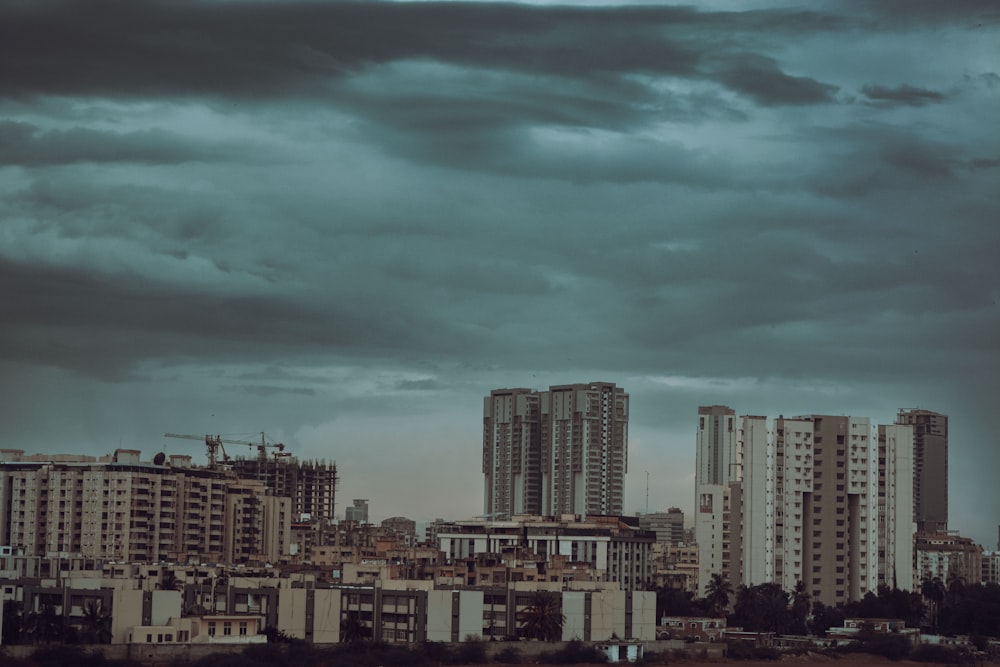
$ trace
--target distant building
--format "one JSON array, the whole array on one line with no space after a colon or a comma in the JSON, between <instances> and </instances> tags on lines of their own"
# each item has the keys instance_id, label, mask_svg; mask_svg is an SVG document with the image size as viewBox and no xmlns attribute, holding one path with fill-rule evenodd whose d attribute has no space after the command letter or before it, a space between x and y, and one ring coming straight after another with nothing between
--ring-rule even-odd
<instances>
[{"instance_id":1,"label":"distant building","mask_svg":"<svg viewBox=\"0 0 1000 667\"><path fill-rule=\"evenodd\" d=\"M354 521L360 523L368 523L368 500L364 499L353 499L353 506L348 506L345 510L345 520L350 521Z\"/></svg>"},{"instance_id":2,"label":"distant building","mask_svg":"<svg viewBox=\"0 0 1000 667\"><path fill-rule=\"evenodd\" d=\"M404 517L391 517L381 521L381 527L390 531L411 537L411 539L416 537L416 521Z\"/></svg>"},{"instance_id":3,"label":"distant building","mask_svg":"<svg viewBox=\"0 0 1000 667\"><path fill-rule=\"evenodd\" d=\"M699 592L703 595L711 576L719 573L734 586L774 582L791 591L801 580L812 597L830 605L859 599L880 585L910 589L913 585L913 427L901 424L881 425L873 429L868 418L816 415L775 419L769 432L765 416L745 416L737 420L733 411L721 405L699 408L696 536L699 549Z\"/></svg>"},{"instance_id":4,"label":"distant building","mask_svg":"<svg viewBox=\"0 0 1000 667\"><path fill-rule=\"evenodd\" d=\"M569 569L576 562L594 572L595 579L615 582L624 590L644 590L652 581L651 549L655 541L655 535L619 517L588 517L584 519L574 515L556 517L519 516L510 521L474 520L457 522L438 528L439 547L448 563L473 559L479 554L493 554L499 556L521 550L547 562L559 557L565 560Z\"/></svg>"},{"instance_id":5,"label":"distant building","mask_svg":"<svg viewBox=\"0 0 1000 667\"><path fill-rule=\"evenodd\" d=\"M24 455L19 449L0 452L0 541L13 552L28 556L97 558L131 562L189 561L249 563L278 562L289 554L291 539L291 499L274 495L261 482L238 479L231 471L190 467L190 456L157 456L157 463L142 462L138 450L117 449L112 456L96 459L89 457Z\"/></svg>"},{"instance_id":6,"label":"distant building","mask_svg":"<svg viewBox=\"0 0 1000 667\"><path fill-rule=\"evenodd\" d=\"M926 532L917 534L915 542L916 560L915 582L916 586L925 580L937 578L947 586L952 580L959 579L968 584L979 584L982 580L984 569L983 564L984 556L982 547L969 538L947 533Z\"/></svg>"},{"instance_id":7,"label":"distant building","mask_svg":"<svg viewBox=\"0 0 1000 667\"><path fill-rule=\"evenodd\" d=\"M307 515L311 518L333 520L335 516L335 505L337 488L339 480L336 463L311 460L300 460L290 457L283 457L271 459L259 458L236 458L230 462L231 468L240 479L261 481L274 496L286 496L292 498L292 511L297 516Z\"/></svg>"},{"instance_id":8,"label":"distant building","mask_svg":"<svg viewBox=\"0 0 1000 667\"><path fill-rule=\"evenodd\" d=\"M493 390L484 400L483 425L484 515L489 518L509 518L518 514L549 515L567 514L592 515L621 515L624 504L624 476L627 471L627 439L629 412L629 395L613 383L594 382L586 384L558 385L541 392L523 388Z\"/></svg>"},{"instance_id":9,"label":"distant building","mask_svg":"<svg viewBox=\"0 0 1000 667\"><path fill-rule=\"evenodd\" d=\"M695 482L695 539L698 545L700 562L698 585L699 595L704 595L713 573L720 573L732 582L727 570L731 560L730 542L729 509L731 484L742 481L742 455L738 443L735 411L727 406L714 405L698 407L698 417Z\"/></svg>"},{"instance_id":10,"label":"distant building","mask_svg":"<svg viewBox=\"0 0 1000 667\"><path fill-rule=\"evenodd\" d=\"M989 583L1000 584L1000 550L995 551L984 551L982 555L981 568L981 583Z\"/></svg>"},{"instance_id":11,"label":"distant building","mask_svg":"<svg viewBox=\"0 0 1000 667\"><path fill-rule=\"evenodd\" d=\"M900 409L895 423L913 426L914 454L913 486L914 492L914 518L919 532L947 532L948 525L948 415L921 409Z\"/></svg>"},{"instance_id":12,"label":"distant building","mask_svg":"<svg viewBox=\"0 0 1000 667\"><path fill-rule=\"evenodd\" d=\"M642 529L655 532L657 541L675 545L684 543L684 514L679 508L673 507L664 512L657 512L638 515L639 524Z\"/></svg>"}]
</instances>

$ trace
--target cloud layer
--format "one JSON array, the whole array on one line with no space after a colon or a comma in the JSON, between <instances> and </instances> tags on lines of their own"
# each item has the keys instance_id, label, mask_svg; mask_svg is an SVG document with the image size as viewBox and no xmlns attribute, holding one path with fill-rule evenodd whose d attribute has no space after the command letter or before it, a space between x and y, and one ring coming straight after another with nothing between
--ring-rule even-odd
<instances>
[{"instance_id":1,"label":"cloud layer","mask_svg":"<svg viewBox=\"0 0 1000 667\"><path fill-rule=\"evenodd\" d=\"M666 5L578 6L449 2L8 2L0 10L0 283L4 312L0 338L1 418L13 446L45 451L178 447L159 438L162 432L268 432L306 455L339 460L345 497L370 497L376 515L456 516L480 513L480 398L493 388L595 380L616 381L634 397L628 509L644 509L645 470L651 471L651 510L676 504L690 511L694 416L700 403L728 403L744 414L850 413L890 421L899 407L923 406L952 414L952 524L982 540L995 538L1000 500L983 471L1000 466L993 432L1000 333L1000 140L994 129L1000 95L998 11L988 2L908 3L905 13L885 3L811 3L800 8L759 3L744 11Z\"/></svg>"}]
</instances>

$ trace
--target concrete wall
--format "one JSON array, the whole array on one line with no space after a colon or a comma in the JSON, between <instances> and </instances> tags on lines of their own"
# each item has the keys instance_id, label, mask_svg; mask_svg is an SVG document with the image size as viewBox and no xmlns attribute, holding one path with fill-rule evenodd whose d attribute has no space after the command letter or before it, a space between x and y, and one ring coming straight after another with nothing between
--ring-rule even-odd
<instances>
[{"instance_id":1,"label":"concrete wall","mask_svg":"<svg viewBox=\"0 0 1000 667\"><path fill-rule=\"evenodd\" d=\"M610 638L613 634L620 638L625 638L625 621L626 595L625 591L600 591L591 593L591 641L602 641Z\"/></svg>"},{"instance_id":2,"label":"concrete wall","mask_svg":"<svg viewBox=\"0 0 1000 667\"><path fill-rule=\"evenodd\" d=\"M316 589L314 593L313 642L318 643L338 643L340 639L341 591L333 589Z\"/></svg>"},{"instance_id":3,"label":"concrete wall","mask_svg":"<svg viewBox=\"0 0 1000 667\"><path fill-rule=\"evenodd\" d=\"M566 591L562 596L562 610L565 617L562 634L562 640L567 641L575 639L581 639L585 638L586 626L585 618L587 593Z\"/></svg>"},{"instance_id":4,"label":"concrete wall","mask_svg":"<svg viewBox=\"0 0 1000 667\"><path fill-rule=\"evenodd\" d=\"M302 588L285 588L279 590L278 615L278 625L288 636L301 639L306 639L306 602L307 590Z\"/></svg>"},{"instance_id":5,"label":"concrete wall","mask_svg":"<svg viewBox=\"0 0 1000 667\"><path fill-rule=\"evenodd\" d=\"M656 593L651 591L637 591L632 593L632 624L631 639L637 639L645 641L651 641L656 639Z\"/></svg>"}]
</instances>

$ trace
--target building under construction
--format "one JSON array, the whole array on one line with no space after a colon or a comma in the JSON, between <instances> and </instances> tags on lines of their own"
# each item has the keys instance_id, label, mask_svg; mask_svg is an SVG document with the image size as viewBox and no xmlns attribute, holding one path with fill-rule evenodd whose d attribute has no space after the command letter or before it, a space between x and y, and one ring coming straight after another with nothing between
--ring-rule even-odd
<instances>
[{"instance_id":1,"label":"building under construction","mask_svg":"<svg viewBox=\"0 0 1000 667\"><path fill-rule=\"evenodd\" d=\"M335 502L338 480L336 463L332 462L308 460L300 461L294 458L236 458L230 461L231 469L240 479L261 481L274 496L291 497L293 513L297 516L307 515L311 518L333 520L335 516Z\"/></svg>"}]
</instances>

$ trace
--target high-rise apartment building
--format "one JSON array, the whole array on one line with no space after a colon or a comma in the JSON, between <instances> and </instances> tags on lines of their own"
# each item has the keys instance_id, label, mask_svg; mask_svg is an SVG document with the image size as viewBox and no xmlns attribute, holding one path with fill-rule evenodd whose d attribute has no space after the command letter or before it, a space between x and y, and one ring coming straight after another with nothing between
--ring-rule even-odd
<instances>
[{"instance_id":1,"label":"high-rise apartment building","mask_svg":"<svg viewBox=\"0 0 1000 667\"><path fill-rule=\"evenodd\" d=\"M524 389L497 389L484 399L483 461L484 485L484 514L490 517L508 517L518 514L538 514L621 515L624 503L624 476L627 471L628 394L611 382L551 386L547 392Z\"/></svg>"},{"instance_id":2,"label":"high-rise apartment building","mask_svg":"<svg viewBox=\"0 0 1000 667\"><path fill-rule=\"evenodd\" d=\"M921 409L900 409L895 423L913 426L914 439L914 459L913 484L915 500L914 515L918 530L924 532L946 532L948 523L948 415Z\"/></svg>"},{"instance_id":3,"label":"high-rise apartment building","mask_svg":"<svg viewBox=\"0 0 1000 667\"><path fill-rule=\"evenodd\" d=\"M541 417L539 393L526 388L493 390L484 400L483 471L485 478L484 512L487 517L510 517L517 514L542 515Z\"/></svg>"},{"instance_id":4,"label":"high-rise apartment building","mask_svg":"<svg viewBox=\"0 0 1000 667\"><path fill-rule=\"evenodd\" d=\"M910 589L913 581L913 439L911 426L898 424L879 426L873 429L868 418L816 415L775 419L769 432L764 416L744 416L737 421L729 409L717 407L699 409L699 463L696 485L709 471L701 462L704 450L710 454L716 442L728 444L729 419L733 420L735 432L729 469L734 472L728 485L702 484L699 493L698 549L710 551L700 562L700 589L703 594L711 574L723 574L733 586L774 582L791 591L801 580L812 597L830 605L855 600L882 584ZM724 424L726 437L719 438L711 431Z\"/></svg>"},{"instance_id":5,"label":"high-rise apartment building","mask_svg":"<svg viewBox=\"0 0 1000 667\"><path fill-rule=\"evenodd\" d=\"M241 481L230 471L190 467L190 456L162 457L157 463L141 462L139 451L119 449L111 457L57 456L24 456L21 450L0 450L0 544L28 556L76 556L134 562L187 561L250 563L276 562L289 551L291 519L291 499L272 495L261 482Z\"/></svg>"},{"instance_id":6,"label":"high-rise apartment building","mask_svg":"<svg viewBox=\"0 0 1000 667\"><path fill-rule=\"evenodd\" d=\"M742 455L737 437L736 411L726 406L715 405L699 407L698 412L695 489L695 539L699 548L699 572L698 591L704 594L713 573L719 573L731 580L731 576L728 570L732 562L730 512L732 485L742 480Z\"/></svg>"}]
</instances>

